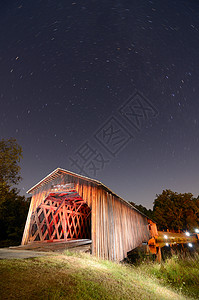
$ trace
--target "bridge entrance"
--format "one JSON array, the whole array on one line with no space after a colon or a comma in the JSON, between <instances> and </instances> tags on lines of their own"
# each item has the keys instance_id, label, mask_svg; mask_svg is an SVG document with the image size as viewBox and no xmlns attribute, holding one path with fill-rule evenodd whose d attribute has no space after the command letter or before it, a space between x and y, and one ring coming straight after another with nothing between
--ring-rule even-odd
<instances>
[{"instance_id":1,"label":"bridge entrance","mask_svg":"<svg viewBox=\"0 0 199 300\"><path fill-rule=\"evenodd\" d=\"M53 242L54 241L66 241L74 239L91 239L91 210L88 206L78 194L75 189L65 192L50 193L35 210L32 214L31 219L30 227L29 242L40 241L44 242L45 241Z\"/></svg>"}]
</instances>

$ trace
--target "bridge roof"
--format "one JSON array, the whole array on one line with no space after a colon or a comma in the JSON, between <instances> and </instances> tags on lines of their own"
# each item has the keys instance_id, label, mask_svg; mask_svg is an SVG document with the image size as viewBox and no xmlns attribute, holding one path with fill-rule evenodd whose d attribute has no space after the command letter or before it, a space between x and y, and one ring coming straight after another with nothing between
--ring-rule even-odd
<instances>
[{"instance_id":1,"label":"bridge roof","mask_svg":"<svg viewBox=\"0 0 199 300\"><path fill-rule=\"evenodd\" d=\"M148 219L156 223L156 222L151 219L147 216L141 212L127 201L122 198L115 193L109 188L105 185L99 181L95 179L90 178L76 173L66 170L62 168L58 168L49 174L35 185L26 192L29 194L30 194L35 190L46 184L53 179L57 178L58 177L63 174L67 174L84 180L89 181L100 186L101 186L111 193L123 202L132 208L137 211Z\"/></svg>"},{"instance_id":2,"label":"bridge roof","mask_svg":"<svg viewBox=\"0 0 199 300\"><path fill-rule=\"evenodd\" d=\"M54 179L58 177L62 174L67 174L72 176L77 177L84 180L92 182L99 185L103 185L105 188L105 185L104 185L99 181L85 176L69 171L62 168L58 168L56 169L45 177L35 185L26 192L31 194L32 192L33 191L39 188L47 183L53 179Z\"/></svg>"}]
</instances>

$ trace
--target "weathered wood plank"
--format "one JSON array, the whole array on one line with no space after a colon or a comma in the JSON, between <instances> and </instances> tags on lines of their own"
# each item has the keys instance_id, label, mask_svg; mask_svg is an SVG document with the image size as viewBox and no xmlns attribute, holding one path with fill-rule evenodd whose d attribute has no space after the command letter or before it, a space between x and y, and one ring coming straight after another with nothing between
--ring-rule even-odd
<instances>
[{"instance_id":1,"label":"weathered wood plank","mask_svg":"<svg viewBox=\"0 0 199 300\"><path fill-rule=\"evenodd\" d=\"M31 202L23 235L22 244L27 244L32 238L30 235L30 229L32 225L31 218L39 204L42 209L48 209L48 204L43 201L52 192L53 186L57 186L57 192L59 192L59 187L66 185L71 184L79 195L91 209L91 226L92 248L92 253L98 257L101 257L112 260L121 260L126 256L127 252L138 246L141 243L148 240L152 234L157 233L156 225L150 220L148 222L147 217L143 215L117 196L104 186L91 180L65 173L53 177L33 191L33 196ZM64 238L67 239L68 234L72 237L78 235L77 228L81 227L80 222L80 216L82 224L83 223L87 222L80 209L72 208L67 205L63 207L63 217L59 213L60 219L63 218L62 223L64 234ZM52 221L54 223L55 229L51 236L53 240L56 234L59 241L61 237L61 232L59 235L58 228L61 224L61 220L55 225L55 215ZM87 229L82 226L81 235L85 234ZM66 224L69 219L69 214L71 214L72 222L68 225ZM51 211L56 211L59 206L54 206ZM148 223L150 222L151 235L150 233ZM46 221L49 228L52 226ZM40 228L40 234L42 239L42 233ZM76 215L76 224L74 219ZM74 229L72 233L72 225ZM38 224L39 219L36 219ZM48 214L44 216L47 218Z\"/></svg>"}]
</instances>

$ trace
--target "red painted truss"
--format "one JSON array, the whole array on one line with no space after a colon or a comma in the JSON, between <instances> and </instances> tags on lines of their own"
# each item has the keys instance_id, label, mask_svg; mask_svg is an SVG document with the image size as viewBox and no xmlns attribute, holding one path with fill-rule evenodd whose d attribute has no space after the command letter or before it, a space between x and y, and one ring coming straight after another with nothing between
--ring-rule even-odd
<instances>
[{"instance_id":1,"label":"red painted truss","mask_svg":"<svg viewBox=\"0 0 199 300\"><path fill-rule=\"evenodd\" d=\"M31 219L30 233L29 237L29 242L38 241L55 241L75 239L91 239L91 211L87 204L83 200L77 193L74 189L66 192L50 193L46 199L38 206L32 214Z\"/></svg>"}]
</instances>

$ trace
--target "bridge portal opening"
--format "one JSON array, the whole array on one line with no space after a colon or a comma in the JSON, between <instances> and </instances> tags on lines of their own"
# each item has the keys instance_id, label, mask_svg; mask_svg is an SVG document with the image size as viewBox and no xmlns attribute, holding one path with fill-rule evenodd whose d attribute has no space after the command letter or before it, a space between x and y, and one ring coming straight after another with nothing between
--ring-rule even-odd
<instances>
[{"instance_id":1,"label":"bridge portal opening","mask_svg":"<svg viewBox=\"0 0 199 300\"><path fill-rule=\"evenodd\" d=\"M35 210L32 214L30 227L29 242L34 242L39 241L43 242L47 241L51 242L66 241L74 239L91 239L91 210L83 199L79 195L75 190L71 190L66 192L54 192L49 194Z\"/></svg>"}]
</instances>

